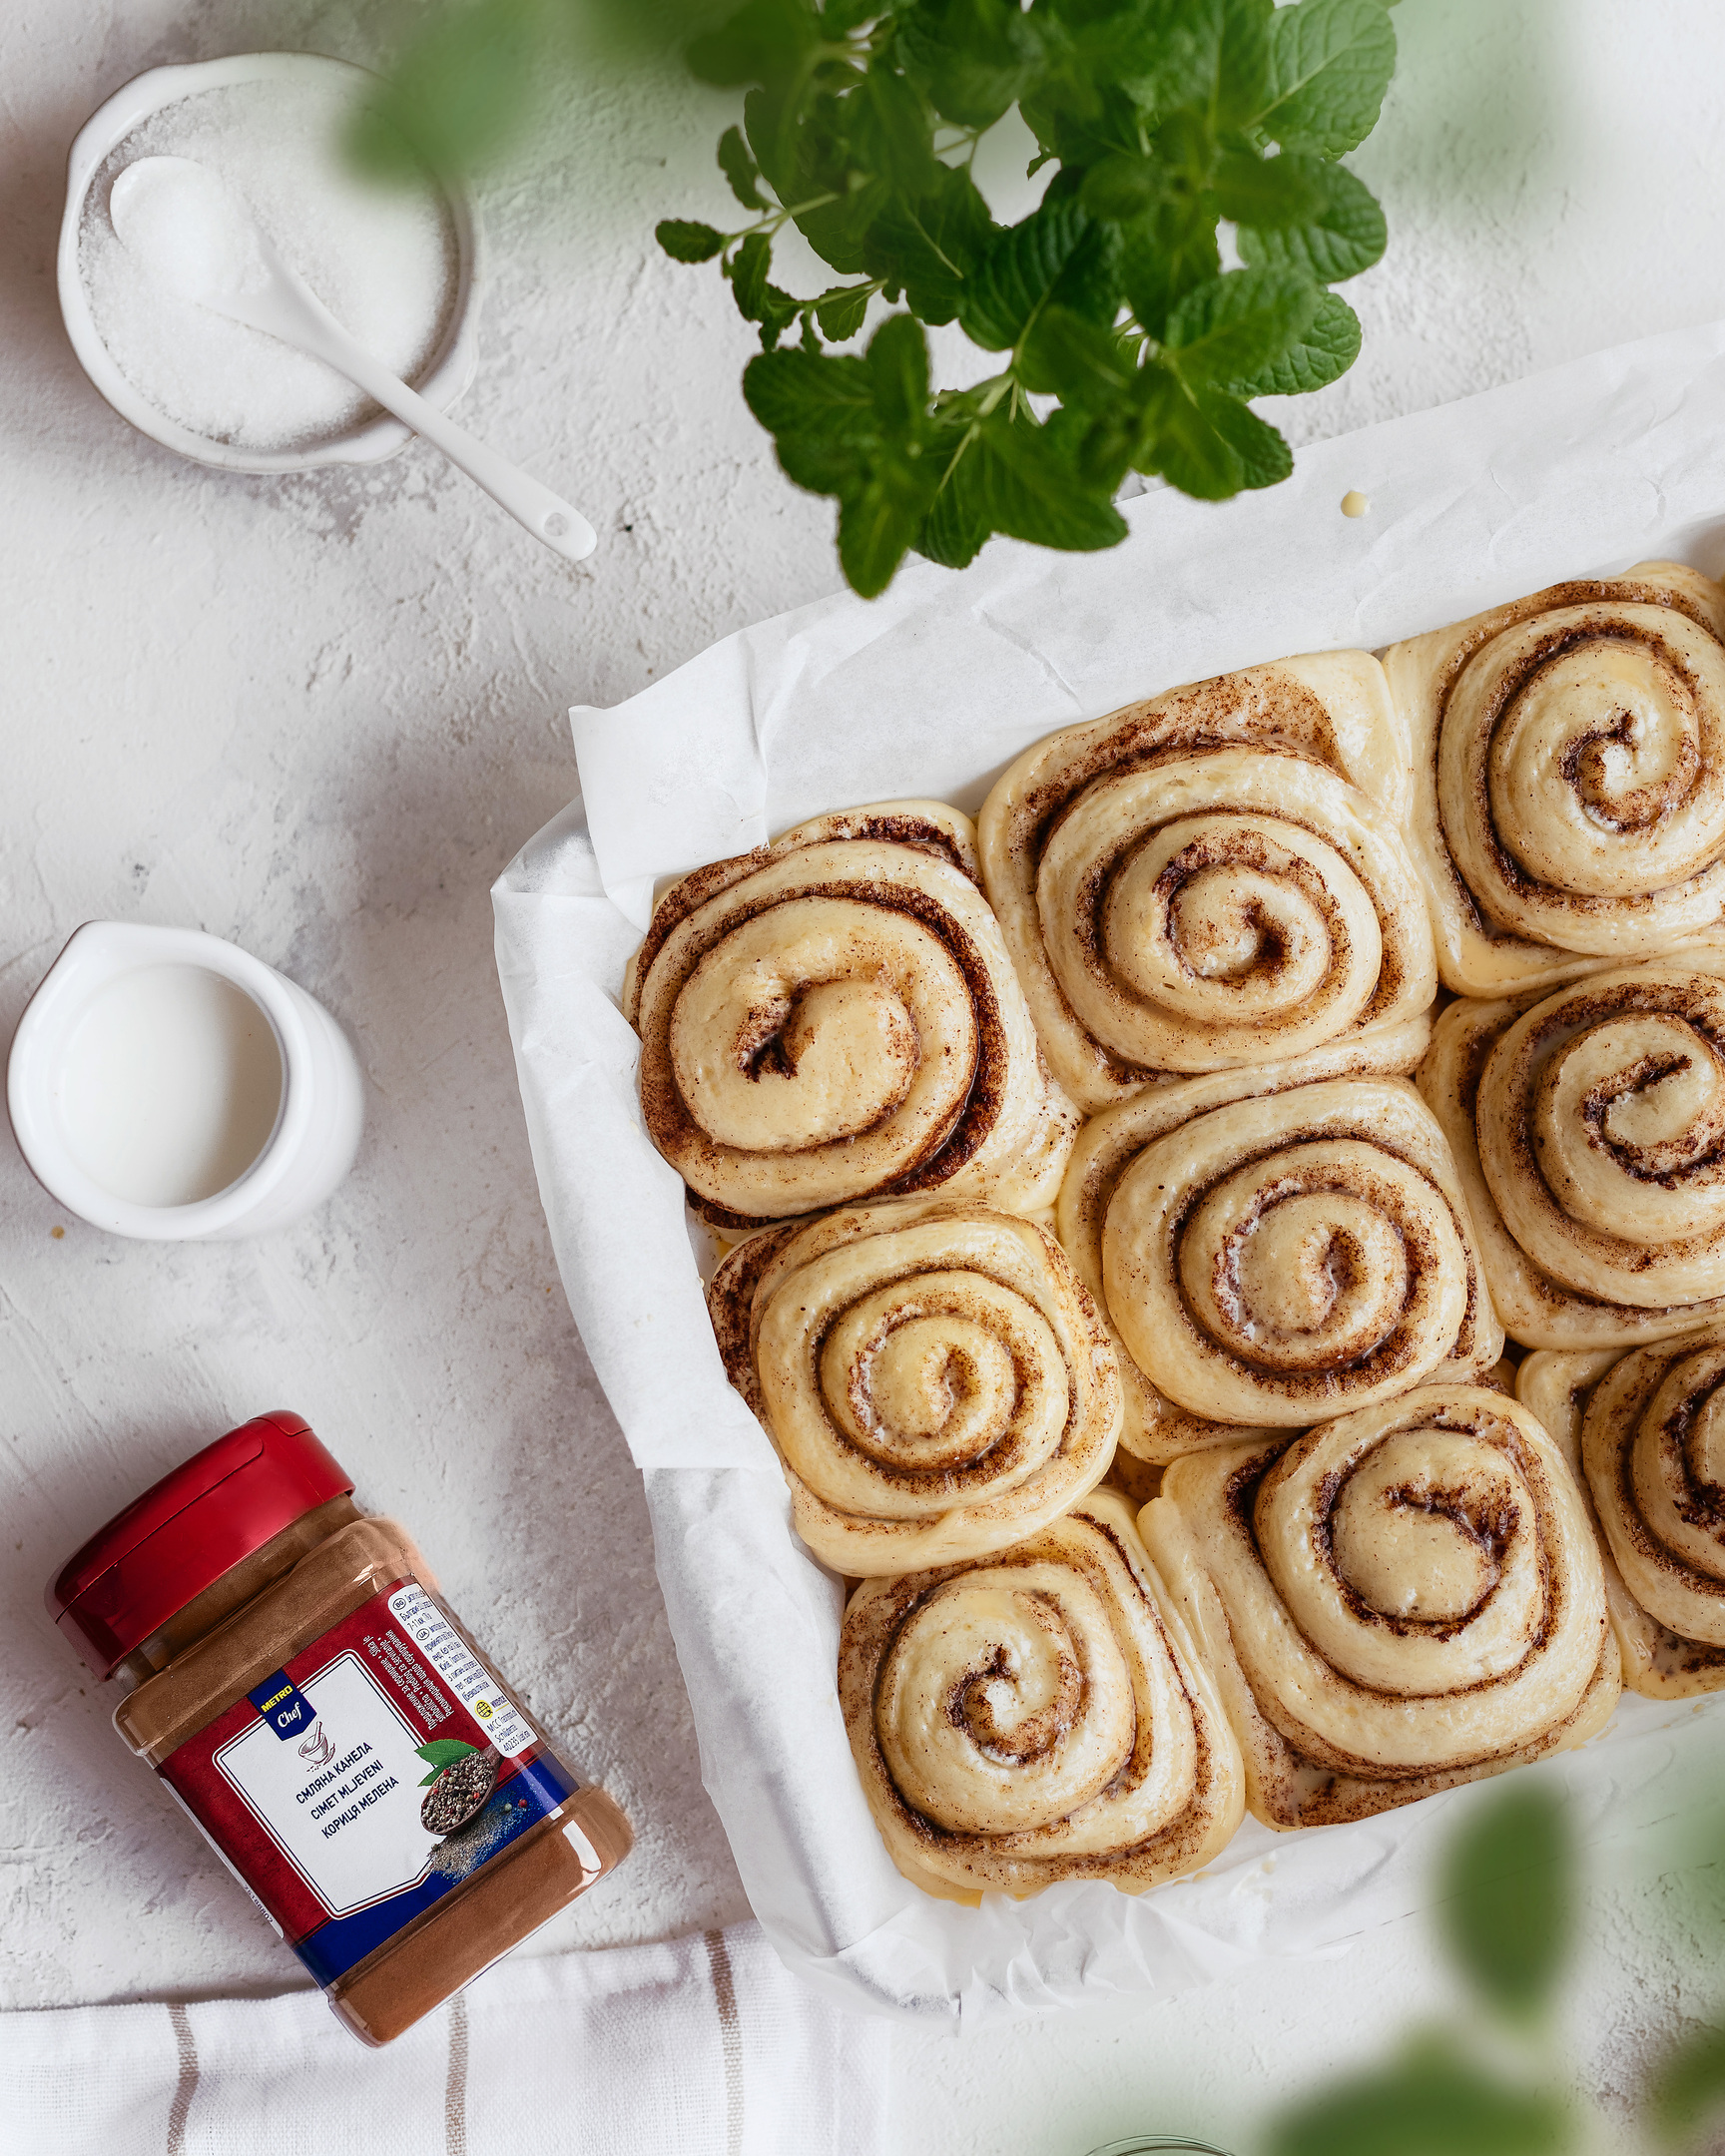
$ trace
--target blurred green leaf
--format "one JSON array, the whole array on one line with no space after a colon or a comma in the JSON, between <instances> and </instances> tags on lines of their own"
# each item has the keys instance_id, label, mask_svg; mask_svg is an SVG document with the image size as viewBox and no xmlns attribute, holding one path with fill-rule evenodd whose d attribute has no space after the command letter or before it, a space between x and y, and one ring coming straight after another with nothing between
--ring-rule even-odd
<instances>
[{"instance_id":1,"label":"blurred green leaf","mask_svg":"<svg viewBox=\"0 0 1725 2156\"><path fill-rule=\"evenodd\" d=\"M1452 2052L1434 2049L1378 2072L1352 2076L1283 2113L1267 2137L1270 2156L1561 2156L1576 2145L1574 2125L1566 2106L1551 2093L1512 2086Z\"/></svg>"},{"instance_id":2,"label":"blurred green leaf","mask_svg":"<svg viewBox=\"0 0 1725 2156\"><path fill-rule=\"evenodd\" d=\"M1249 405L1235 396L1216 390L1198 390L1195 401L1203 418L1239 459L1241 489L1254 490L1277 484L1289 476L1293 468L1292 450L1280 432L1250 409Z\"/></svg>"},{"instance_id":3,"label":"blurred green leaf","mask_svg":"<svg viewBox=\"0 0 1725 2156\"><path fill-rule=\"evenodd\" d=\"M1273 363L1259 368L1233 386L1237 393L1252 397L1275 394L1286 395L1311 392L1344 374L1358 356L1362 340L1360 322L1349 304L1336 293L1325 294L1312 320L1296 342Z\"/></svg>"},{"instance_id":4,"label":"blurred green leaf","mask_svg":"<svg viewBox=\"0 0 1725 2156\"><path fill-rule=\"evenodd\" d=\"M1260 127L1278 143L1308 145L1336 157L1358 146L1376 124L1398 55L1395 31L1380 0L1299 0L1299 4L1278 9L1271 28L1271 92L1269 104L1256 116Z\"/></svg>"},{"instance_id":5,"label":"blurred green leaf","mask_svg":"<svg viewBox=\"0 0 1725 2156\"><path fill-rule=\"evenodd\" d=\"M1014 345L1078 248L1092 222L1077 200L1070 197L1044 204L1018 224L996 235L959 295L958 317L967 335L984 349L1003 350Z\"/></svg>"},{"instance_id":6,"label":"blurred green leaf","mask_svg":"<svg viewBox=\"0 0 1725 2156\"><path fill-rule=\"evenodd\" d=\"M869 274L902 288L907 304L927 323L939 325L955 318L967 282L997 233L985 203L966 170L941 167L930 186L913 197L892 202L870 226L863 252Z\"/></svg>"},{"instance_id":7,"label":"blurred green leaf","mask_svg":"<svg viewBox=\"0 0 1725 2156\"><path fill-rule=\"evenodd\" d=\"M1648 2105L1655 2132L1666 2145L1680 2147L1690 2142L1725 2106L1725 2028L1703 2027L1684 2036L1665 2053L1648 2080Z\"/></svg>"},{"instance_id":8,"label":"blurred green leaf","mask_svg":"<svg viewBox=\"0 0 1725 2156\"><path fill-rule=\"evenodd\" d=\"M717 160L737 200L745 207L758 212L765 212L769 207L759 190L760 172L748 150L739 127L733 125L725 130L718 147Z\"/></svg>"},{"instance_id":9,"label":"blurred green leaf","mask_svg":"<svg viewBox=\"0 0 1725 2156\"><path fill-rule=\"evenodd\" d=\"M977 482L983 507L993 529L1030 543L1063 550L1086 551L1112 547L1127 535L1127 525L1104 492L1084 485L1072 461L1062 453L1061 437L1036 424L1026 411L1011 417L999 409L983 424Z\"/></svg>"},{"instance_id":10,"label":"blurred green leaf","mask_svg":"<svg viewBox=\"0 0 1725 2156\"><path fill-rule=\"evenodd\" d=\"M686 263L699 263L710 259L721 251L724 245L724 236L711 226L686 220L665 220L656 226L656 238L663 251L675 260Z\"/></svg>"},{"instance_id":11,"label":"blurred green leaf","mask_svg":"<svg viewBox=\"0 0 1725 2156\"><path fill-rule=\"evenodd\" d=\"M762 304L771 265L771 243L764 234L753 234L744 241L731 261L730 274L737 306L746 319L757 322L762 318Z\"/></svg>"},{"instance_id":12,"label":"blurred green leaf","mask_svg":"<svg viewBox=\"0 0 1725 2156\"><path fill-rule=\"evenodd\" d=\"M820 296L814 311L822 333L833 342L849 341L862 327L875 286L869 283L836 286Z\"/></svg>"},{"instance_id":13,"label":"blurred green leaf","mask_svg":"<svg viewBox=\"0 0 1725 2156\"><path fill-rule=\"evenodd\" d=\"M1163 340L1175 369L1190 383L1232 388L1247 382L1285 357L1299 342L1316 317L1324 294L1308 280L1283 270L1249 270L1228 272L1189 291L1170 313Z\"/></svg>"},{"instance_id":14,"label":"blurred green leaf","mask_svg":"<svg viewBox=\"0 0 1725 2156\"><path fill-rule=\"evenodd\" d=\"M1249 265L1287 270L1326 284L1352 277L1380 261L1387 243L1387 224L1381 207L1363 183L1342 166L1290 153L1261 167L1266 172L1297 163L1309 167L1313 200L1305 213L1276 224L1242 215L1238 239L1242 259Z\"/></svg>"},{"instance_id":15,"label":"blurred green leaf","mask_svg":"<svg viewBox=\"0 0 1725 2156\"><path fill-rule=\"evenodd\" d=\"M1441 1932L1468 1979L1489 2003L1508 2014L1526 2019L1547 2005L1557 1984L1574 1930L1575 1866L1572 1836L1562 1797L1542 1781L1520 1777L1474 1804L1447 1851L1439 1879L1443 1899L1438 1914Z\"/></svg>"},{"instance_id":16,"label":"blurred green leaf","mask_svg":"<svg viewBox=\"0 0 1725 2156\"><path fill-rule=\"evenodd\" d=\"M685 49L686 64L698 79L721 88L757 83L772 85L794 76L820 39L819 25L812 9L799 0L746 0L746 4L717 26L692 38Z\"/></svg>"},{"instance_id":17,"label":"blurred green leaf","mask_svg":"<svg viewBox=\"0 0 1725 2156\"><path fill-rule=\"evenodd\" d=\"M540 0L470 0L454 11L439 10L403 54L391 76L358 109L348 139L348 151L359 171L391 183L419 179L426 165L439 172L463 173L489 158L515 135L524 112L532 110L542 77L547 25Z\"/></svg>"}]
</instances>

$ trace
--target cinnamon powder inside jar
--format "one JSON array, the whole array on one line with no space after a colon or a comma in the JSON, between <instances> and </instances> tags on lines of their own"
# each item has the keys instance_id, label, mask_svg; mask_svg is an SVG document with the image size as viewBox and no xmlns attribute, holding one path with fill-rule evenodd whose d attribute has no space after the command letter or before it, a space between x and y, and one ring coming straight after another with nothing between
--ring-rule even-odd
<instances>
[{"instance_id":1,"label":"cinnamon powder inside jar","mask_svg":"<svg viewBox=\"0 0 1725 2156\"><path fill-rule=\"evenodd\" d=\"M298 1416L280 1411L230 1432L156 1484L72 1557L48 1590L49 1612L94 1671L128 1688L114 1718L121 1737L167 1781L322 1987L339 2017L368 2044L387 2042L460 1988L621 1862L633 1839L625 1817L603 1790L582 1786L441 1601L435 1580L405 1530L355 1507L350 1480Z\"/></svg>"}]
</instances>

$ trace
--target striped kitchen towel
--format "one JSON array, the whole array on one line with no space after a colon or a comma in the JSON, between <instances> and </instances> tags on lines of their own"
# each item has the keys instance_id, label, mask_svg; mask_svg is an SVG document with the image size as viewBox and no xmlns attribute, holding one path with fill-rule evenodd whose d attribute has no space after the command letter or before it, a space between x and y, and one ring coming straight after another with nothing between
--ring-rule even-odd
<instances>
[{"instance_id":1,"label":"striped kitchen towel","mask_svg":"<svg viewBox=\"0 0 1725 2156\"><path fill-rule=\"evenodd\" d=\"M786 1971L753 1922L662 1944L507 1960L390 2046L374 2052L355 2042L311 1991L265 1999L105 2005L0 2014L0 2089L5 2113L35 2156L292 2156L327 2147L414 2152L414 2156L885 2156L889 2025L838 2009Z\"/></svg>"}]
</instances>

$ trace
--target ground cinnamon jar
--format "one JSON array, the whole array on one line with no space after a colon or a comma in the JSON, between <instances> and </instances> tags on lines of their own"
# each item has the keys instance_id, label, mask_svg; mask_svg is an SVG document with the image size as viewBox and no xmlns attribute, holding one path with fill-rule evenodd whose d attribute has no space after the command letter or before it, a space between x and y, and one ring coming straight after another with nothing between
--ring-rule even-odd
<instances>
[{"instance_id":1,"label":"ground cinnamon jar","mask_svg":"<svg viewBox=\"0 0 1725 2156\"><path fill-rule=\"evenodd\" d=\"M393 1522L360 1514L347 1476L298 1415L277 1411L234 1429L171 1472L96 1534L63 1568L46 1594L50 1615L95 1672L128 1688L113 1720L123 1739L155 1767L321 1986L339 2017L367 2043L384 2044L455 1992L618 1864L632 1845L628 1821L602 1790L581 1785L454 1618L411 1539Z\"/></svg>"}]
</instances>

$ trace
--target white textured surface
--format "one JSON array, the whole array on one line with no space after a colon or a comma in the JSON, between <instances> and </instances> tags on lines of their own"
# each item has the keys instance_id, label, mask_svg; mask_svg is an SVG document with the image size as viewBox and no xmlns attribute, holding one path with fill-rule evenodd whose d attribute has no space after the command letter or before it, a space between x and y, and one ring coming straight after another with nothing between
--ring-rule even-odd
<instances>
[{"instance_id":1,"label":"white textured surface","mask_svg":"<svg viewBox=\"0 0 1725 2156\"><path fill-rule=\"evenodd\" d=\"M727 630L833 587L828 510L787 487L733 387L750 343L715 277L661 261L648 237L656 216L723 212L710 156L726 101L664 80L570 98L551 155L492 184L483 203L493 265L480 378L461 416L588 508L602 547L578 572L534 551L483 499L417 447L369 476L246 481L196 470L130 433L85 384L60 334L51 274L64 147L99 98L151 62L286 44L369 57L368 8L278 0L3 0L0 14L0 426L6 470L0 585L6 640L0 707L0 1037L67 932L91 915L183 921L235 937L299 979L350 1023L372 1081L369 1130L355 1175L321 1218L264 1245L166 1250L115 1243L64 1219L0 1148L0 1434L4 1435L3 1993L8 2004L280 1987L282 1952L106 1726L107 1709L42 1616L40 1582L92 1526L190 1447L262 1404L297 1405L434 1555L456 1604L586 1766L632 1810L641 1848L545 1944L651 1937L741 1913L734 1872L698 1781L686 1706L654 1585L641 1498L555 1289L490 962L489 880L572 789L562 706L616 701ZM1356 373L1301 413L1305 432L1332 432L1637 334L1725 314L1725 26L1705 0L1405 0L1403 78L1360 168L1388 202L1392 257L1355 288L1368 346ZM1236 2132L1268 2091L1351 2054L1442 1991L1423 1928L1378 1933L1343 1960L1130 2014L1092 2014L959 2048L900 2036L904 2151L1070 2151L1144 2125ZM1597 2080L1624 2087L1637 2046L1703 2000L1651 1885L1606 1895L1580 2016Z\"/></svg>"}]
</instances>

